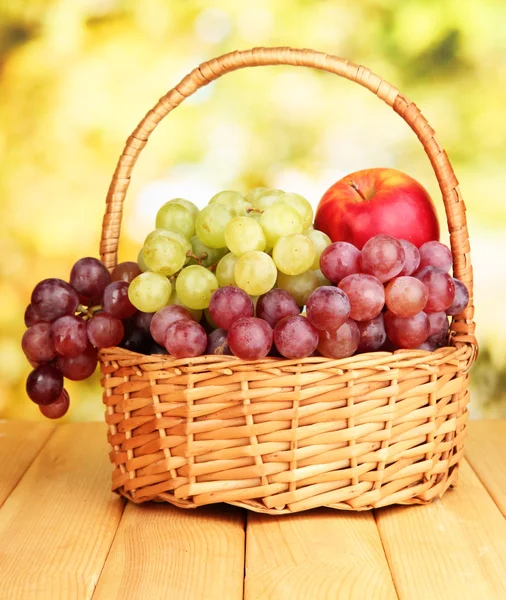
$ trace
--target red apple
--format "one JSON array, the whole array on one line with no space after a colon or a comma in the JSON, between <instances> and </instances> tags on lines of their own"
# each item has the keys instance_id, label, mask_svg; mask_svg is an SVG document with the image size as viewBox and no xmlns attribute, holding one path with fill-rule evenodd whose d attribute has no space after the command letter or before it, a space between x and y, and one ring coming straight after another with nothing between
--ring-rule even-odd
<instances>
[{"instance_id":1,"label":"red apple","mask_svg":"<svg viewBox=\"0 0 506 600\"><path fill-rule=\"evenodd\" d=\"M434 205L428 193L422 185L406 174L398 170L385 168L374 168L355 172L343 178L332 186L321 199L315 216L315 228L324 232L334 241L345 241L353 244L360 249L372 237L378 234L388 234L400 239L408 240L418 247L428 241L439 240L439 225Z\"/></svg>"}]
</instances>

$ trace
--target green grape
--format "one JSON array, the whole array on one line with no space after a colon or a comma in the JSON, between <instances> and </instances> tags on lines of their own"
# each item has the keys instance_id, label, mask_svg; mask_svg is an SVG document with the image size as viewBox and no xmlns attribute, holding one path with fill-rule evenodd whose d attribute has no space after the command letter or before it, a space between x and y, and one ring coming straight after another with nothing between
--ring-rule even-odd
<instances>
[{"instance_id":1,"label":"green grape","mask_svg":"<svg viewBox=\"0 0 506 600\"><path fill-rule=\"evenodd\" d=\"M313 218L313 210L311 205L307 199L300 195L295 193L287 193L280 197L280 201L290 206L296 210L301 217L303 225L303 229L306 229L312 226Z\"/></svg>"},{"instance_id":2,"label":"green grape","mask_svg":"<svg viewBox=\"0 0 506 600\"><path fill-rule=\"evenodd\" d=\"M262 227L269 247L273 247L280 237L295 233L301 233L303 228L302 225L302 220L298 212L293 208L285 204L280 203L272 205L265 210L261 216L260 223Z\"/></svg>"},{"instance_id":3,"label":"green grape","mask_svg":"<svg viewBox=\"0 0 506 600\"><path fill-rule=\"evenodd\" d=\"M313 270L318 280L318 285L321 286L330 286L332 285L330 281L325 277L320 269L316 269L318 270Z\"/></svg>"},{"instance_id":4,"label":"green grape","mask_svg":"<svg viewBox=\"0 0 506 600\"><path fill-rule=\"evenodd\" d=\"M322 232L318 230L313 229L308 231L304 233L312 242L316 251L316 255L312 265L310 269L316 270L320 269L320 258L322 253L332 242L329 236Z\"/></svg>"},{"instance_id":5,"label":"green grape","mask_svg":"<svg viewBox=\"0 0 506 600\"><path fill-rule=\"evenodd\" d=\"M176 291L174 288L170 297L168 304L173 304L177 305L182 306L192 315L193 321L200 322L202 315L203 310L199 309L193 309L188 307L183 304L177 295Z\"/></svg>"},{"instance_id":6,"label":"green grape","mask_svg":"<svg viewBox=\"0 0 506 600\"><path fill-rule=\"evenodd\" d=\"M217 266L215 273L220 287L230 285L237 286L234 276L234 270L238 259L239 258L230 252L220 259Z\"/></svg>"},{"instance_id":7,"label":"green grape","mask_svg":"<svg viewBox=\"0 0 506 600\"><path fill-rule=\"evenodd\" d=\"M193 216L194 220L199 212L198 208L195 204L188 200L181 198L176 198L171 200L170 199L169 203L174 203L179 204L183 206L189 210L190 214Z\"/></svg>"},{"instance_id":8,"label":"green grape","mask_svg":"<svg viewBox=\"0 0 506 600\"><path fill-rule=\"evenodd\" d=\"M256 200L268 191L269 191L269 188L265 187L258 187L251 189L245 196L246 200L252 204L254 204Z\"/></svg>"},{"instance_id":9,"label":"green grape","mask_svg":"<svg viewBox=\"0 0 506 600\"><path fill-rule=\"evenodd\" d=\"M173 239L178 241L182 246L186 254L187 252L192 250L191 244L187 238L177 231L158 228L148 234L144 242L144 246L153 239L159 237L165 237Z\"/></svg>"},{"instance_id":10,"label":"green grape","mask_svg":"<svg viewBox=\"0 0 506 600\"><path fill-rule=\"evenodd\" d=\"M195 234L195 219L189 209L179 203L169 201L162 206L159 210L156 217L156 227L176 231L180 233L189 239Z\"/></svg>"},{"instance_id":11,"label":"green grape","mask_svg":"<svg viewBox=\"0 0 506 600\"><path fill-rule=\"evenodd\" d=\"M216 264L224 255L228 253L228 248L225 247L221 248L211 248L203 243L201 241L197 236L193 236L191 240L191 247L192 251L198 258L205 254L206 256L200 260L202 260L202 265L206 267ZM199 264L195 258L191 258L188 264Z\"/></svg>"},{"instance_id":12,"label":"green grape","mask_svg":"<svg viewBox=\"0 0 506 600\"><path fill-rule=\"evenodd\" d=\"M274 262L279 270L283 273L289 275L299 275L312 268L316 253L315 247L309 238L301 234L290 234L290 235L279 238L274 247L272 255Z\"/></svg>"},{"instance_id":13,"label":"green grape","mask_svg":"<svg viewBox=\"0 0 506 600\"><path fill-rule=\"evenodd\" d=\"M314 231L314 226L312 225L311 224L308 228L303 231L304 236L305 235L309 235L311 231Z\"/></svg>"},{"instance_id":14,"label":"green grape","mask_svg":"<svg viewBox=\"0 0 506 600\"><path fill-rule=\"evenodd\" d=\"M213 196L209 202L209 205L214 204L221 204L229 209L234 217L247 215L247 212L251 205L239 192L233 191L224 191Z\"/></svg>"},{"instance_id":15,"label":"green grape","mask_svg":"<svg viewBox=\"0 0 506 600\"><path fill-rule=\"evenodd\" d=\"M149 270L144 260L143 253L143 249L142 247L138 254L137 263L142 272L145 272Z\"/></svg>"},{"instance_id":16,"label":"green grape","mask_svg":"<svg viewBox=\"0 0 506 600\"><path fill-rule=\"evenodd\" d=\"M216 276L203 266L197 265L191 265L183 269L179 274L176 280L176 292L183 305L193 309L204 309L208 307L212 293L219 287Z\"/></svg>"},{"instance_id":17,"label":"green grape","mask_svg":"<svg viewBox=\"0 0 506 600\"><path fill-rule=\"evenodd\" d=\"M164 276L157 273L145 272L136 277L129 285L128 290L128 296L130 301L138 310L149 313L156 312L168 304L172 289L170 281Z\"/></svg>"},{"instance_id":18,"label":"green grape","mask_svg":"<svg viewBox=\"0 0 506 600\"><path fill-rule=\"evenodd\" d=\"M269 207L280 202L280 197L286 193L281 190L275 189L268 189L262 193L258 193L252 203L254 208L258 210L263 211Z\"/></svg>"},{"instance_id":19,"label":"green grape","mask_svg":"<svg viewBox=\"0 0 506 600\"><path fill-rule=\"evenodd\" d=\"M231 210L227 207L219 203L215 203L204 208L199 214L196 219L196 233L201 242L212 248L222 248L226 246L225 237L225 228L228 223L233 217Z\"/></svg>"},{"instance_id":20,"label":"green grape","mask_svg":"<svg viewBox=\"0 0 506 600\"><path fill-rule=\"evenodd\" d=\"M276 286L286 291L291 294L299 306L304 306L312 292L319 286L317 277L314 271L310 270L298 275L292 276L281 273L278 274Z\"/></svg>"},{"instance_id":21,"label":"green grape","mask_svg":"<svg viewBox=\"0 0 506 600\"><path fill-rule=\"evenodd\" d=\"M276 267L272 259L268 254L258 251L251 251L241 256L236 263L234 271L234 276L238 287L242 289L251 296L258 296L263 294L270 290L275 284L277 273Z\"/></svg>"},{"instance_id":22,"label":"green grape","mask_svg":"<svg viewBox=\"0 0 506 600\"><path fill-rule=\"evenodd\" d=\"M143 248L143 255L144 261L149 270L155 273L158 273L167 277L174 274L184 266L187 257L183 247L180 242L172 238L159 235L151 239Z\"/></svg>"},{"instance_id":23,"label":"green grape","mask_svg":"<svg viewBox=\"0 0 506 600\"><path fill-rule=\"evenodd\" d=\"M225 229L225 238L226 244L232 253L238 257L248 252L257 250L262 252L266 246L266 240L261 226L258 221L247 217L243 216L232 219L227 225Z\"/></svg>"}]
</instances>

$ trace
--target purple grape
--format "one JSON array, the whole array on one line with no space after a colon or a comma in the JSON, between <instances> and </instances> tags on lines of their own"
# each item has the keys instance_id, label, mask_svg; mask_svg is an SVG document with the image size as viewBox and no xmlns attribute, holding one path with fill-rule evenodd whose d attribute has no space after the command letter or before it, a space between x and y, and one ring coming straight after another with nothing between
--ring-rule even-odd
<instances>
[{"instance_id":1,"label":"purple grape","mask_svg":"<svg viewBox=\"0 0 506 600\"><path fill-rule=\"evenodd\" d=\"M417 247L409 241L400 239L399 241L403 248L404 249L405 257L402 269L399 274L399 276L409 276L413 274L419 267L420 261L420 253Z\"/></svg>"},{"instance_id":2,"label":"purple grape","mask_svg":"<svg viewBox=\"0 0 506 600\"><path fill-rule=\"evenodd\" d=\"M41 322L41 320L34 310L32 305L30 303L26 308L24 316L24 320L26 327L30 327L35 324Z\"/></svg>"},{"instance_id":3,"label":"purple grape","mask_svg":"<svg viewBox=\"0 0 506 600\"><path fill-rule=\"evenodd\" d=\"M221 328L219 328L212 331L208 336L208 341L206 349L204 354L227 355L231 355L232 353L228 345L227 338L227 331Z\"/></svg>"},{"instance_id":4,"label":"purple grape","mask_svg":"<svg viewBox=\"0 0 506 600\"><path fill-rule=\"evenodd\" d=\"M389 235L381 234L375 236L366 242L362 248L361 261L361 267L363 272L377 277L383 284L399 274L403 268L405 260L405 253L402 244L395 238Z\"/></svg>"},{"instance_id":5,"label":"purple grape","mask_svg":"<svg viewBox=\"0 0 506 600\"><path fill-rule=\"evenodd\" d=\"M130 317L135 314L137 309L133 306L129 299L128 294L129 283L122 281L116 281L107 285L103 294L103 310L110 315L119 319L125 319Z\"/></svg>"},{"instance_id":6,"label":"purple grape","mask_svg":"<svg viewBox=\"0 0 506 600\"><path fill-rule=\"evenodd\" d=\"M132 261L124 261L126 262L119 263L113 270L111 274L111 281L123 281L129 283L139 275L142 273L141 269L137 263Z\"/></svg>"},{"instance_id":7,"label":"purple grape","mask_svg":"<svg viewBox=\"0 0 506 600\"><path fill-rule=\"evenodd\" d=\"M30 399L37 404L42 405L46 405L51 403L58 399L63 390L63 374L54 366L45 364L38 367L29 374L26 384L26 390Z\"/></svg>"},{"instance_id":8,"label":"purple grape","mask_svg":"<svg viewBox=\"0 0 506 600\"><path fill-rule=\"evenodd\" d=\"M70 275L70 284L78 294L92 300L97 300L101 298L107 285L111 282L111 277L109 271L101 261L92 257L86 257L78 260L72 268Z\"/></svg>"},{"instance_id":9,"label":"purple grape","mask_svg":"<svg viewBox=\"0 0 506 600\"><path fill-rule=\"evenodd\" d=\"M187 309L182 306L173 304L164 307L155 313L151 320L150 327L150 333L154 340L159 344L164 344L167 330L169 326L178 321L184 319L189 320L193 320L191 315Z\"/></svg>"},{"instance_id":10,"label":"purple grape","mask_svg":"<svg viewBox=\"0 0 506 600\"><path fill-rule=\"evenodd\" d=\"M363 274L353 274L344 278L339 284L339 288L343 290L349 299L351 307L350 315L353 320L358 321L367 321L373 319L380 313L384 306L385 302L385 291L383 286L377 278L371 275Z\"/></svg>"},{"instance_id":11,"label":"purple grape","mask_svg":"<svg viewBox=\"0 0 506 600\"><path fill-rule=\"evenodd\" d=\"M360 333L360 341L356 352L362 353L378 351L384 344L386 340L386 333L384 325L384 320L383 313L370 320L356 322Z\"/></svg>"},{"instance_id":12,"label":"purple grape","mask_svg":"<svg viewBox=\"0 0 506 600\"><path fill-rule=\"evenodd\" d=\"M166 332L165 346L169 354L177 358L197 357L203 354L207 345L207 336L203 327L191 319L181 319L171 324L168 328Z\"/></svg>"},{"instance_id":13,"label":"purple grape","mask_svg":"<svg viewBox=\"0 0 506 600\"><path fill-rule=\"evenodd\" d=\"M230 349L235 356L245 360L256 360L267 356L271 348L273 339L273 332L271 327L267 322L262 319L254 317L245 317L236 321L229 330L228 337L228 344Z\"/></svg>"},{"instance_id":14,"label":"purple grape","mask_svg":"<svg viewBox=\"0 0 506 600\"><path fill-rule=\"evenodd\" d=\"M450 249L443 244L437 241L428 241L419 247L420 259L419 268L430 266L436 267L447 273L452 268L452 257Z\"/></svg>"},{"instance_id":15,"label":"purple grape","mask_svg":"<svg viewBox=\"0 0 506 600\"><path fill-rule=\"evenodd\" d=\"M153 341L151 341L146 347L144 352L148 355L167 355L168 353L165 347L162 346Z\"/></svg>"},{"instance_id":16,"label":"purple grape","mask_svg":"<svg viewBox=\"0 0 506 600\"><path fill-rule=\"evenodd\" d=\"M399 316L390 311L386 311L384 315L385 327L388 336L395 345L401 348L416 348L426 341L428 337L430 329L429 320L426 313L422 312L412 316L406 317Z\"/></svg>"},{"instance_id":17,"label":"purple grape","mask_svg":"<svg viewBox=\"0 0 506 600\"><path fill-rule=\"evenodd\" d=\"M68 380L78 381L86 379L92 375L96 368L98 359L97 356L97 352L90 343L83 352L77 356L72 358L66 357L57 357L57 367Z\"/></svg>"},{"instance_id":18,"label":"purple grape","mask_svg":"<svg viewBox=\"0 0 506 600\"><path fill-rule=\"evenodd\" d=\"M239 288L234 286L225 286L215 290L210 299L209 310L212 319L217 326L228 331L238 319L246 317L253 317L254 313L254 305L251 299L246 292Z\"/></svg>"},{"instance_id":19,"label":"purple grape","mask_svg":"<svg viewBox=\"0 0 506 600\"><path fill-rule=\"evenodd\" d=\"M350 301L344 291L338 288L329 286L323 286L318 288L309 296L306 306L307 318L310 323L319 330L334 331L338 329L349 317L351 308Z\"/></svg>"},{"instance_id":20,"label":"purple grape","mask_svg":"<svg viewBox=\"0 0 506 600\"><path fill-rule=\"evenodd\" d=\"M40 316L40 320L51 322L64 315L71 315L75 313L79 304L79 299L75 290L67 283L60 279L54 278L50 278L42 281L36 285L32 293L31 300L32 309L36 315Z\"/></svg>"},{"instance_id":21,"label":"purple grape","mask_svg":"<svg viewBox=\"0 0 506 600\"><path fill-rule=\"evenodd\" d=\"M428 266L417 271L414 276L426 285L428 292L428 299L424 309L425 313L445 311L452 306L456 294L454 280L449 274L436 267Z\"/></svg>"},{"instance_id":22,"label":"purple grape","mask_svg":"<svg viewBox=\"0 0 506 600\"><path fill-rule=\"evenodd\" d=\"M258 299L256 307L256 315L269 323L273 329L281 319L286 317L300 315L300 309L295 300L288 292L279 288L274 288L265 294L261 295Z\"/></svg>"},{"instance_id":23,"label":"purple grape","mask_svg":"<svg viewBox=\"0 0 506 600\"><path fill-rule=\"evenodd\" d=\"M318 345L319 339L318 330L310 323L308 319L299 315L284 318L277 323L273 333L274 345L282 356L291 359L297 359L306 357L312 354Z\"/></svg>"},{"instance_id":24,"label":"purple grape","mask_svg":"<svg viewBox=\"0 0 506 600\"><path fill-rule=\"evenodd\" d=\"M357 350L360 339L360 333L357 324L352 319L348 319L335 331L319 331L319 337L318 350L322 356L330 358L345 358L351 356Z\"/></svg>"},{"instance_id":25,"label":"purple grape","mask_svg":"<svg viewBox=\"0 0 506 600\"><path fill-rule=\"evenodd\" d=\"M50 419L58 419L62 417L67 413L69 406L70 401L68 392L64 388L60 396L56 400L49 404L45 405L39 405L39 409L42 415Z\"/></svg>"},{"instance_id":26,"label":"purple grape","mask_svg":"<svg viewBox=\"0 0 506 600\"><path fill-rule=\"evenodd\" d=\"M133 315L132 320L133 325L147 335L151 335L150 331L150 327L151 321L155 313L147 313L139 311Z\"/></svg>"},{"instance_id":27,"label":"purple grape","mask_svg":"<svg viewBox=\"0 0 506 600\"><path fill-rule=\"evenodd\" d=\"M353 245L347 242L339 241L328 246L322 253L320 259L320 267L323 274L327 279L333 283L337 284L346 276L357 273L361 271L360 261L361 251Z\"/></svg>"},{"instance_id":28,"label":"purple grape","mask_svg":"<svg viewBox=\"0 0 506 600\"><path fill-rule=\"evenodd\" d=\"M48 363L56 357L56 352L53 339L51 333L51 324L46 322L41 322L33 325L26 330L22 338L21 345L24 353L30 362L37 363Z\"/></svg>"},{"instance_id":29,"label":"purple grape","mask_svg":"<svg viewBox=\"0 0 506 600\"><path fill-rule=\"evenodd\" d=\"M148 348L153 342L151 335L137 328L133 321L128 320L123 323L124 329L124 334L119 346L130 351L144 354L148 354Z\"/></svg>"},{"instance_id":30,"label":"purple grape","mask_svg":"<svg viewBox=\"0 0 506 600\"><path fill-rule=\"evenodd\" d=\"M449 325L448 317L445 312L441 311L442 312L430 313L427 314L429 322L429 334L426 341L431 344L435 345L438 347L445 345L448 341Z\"/></svg>"},{"instance_id":31,"label":"purple grape","mask_svg":"<svg viewBox=\"0 0 506 600\"><path fill-rule=\"evenodd\" d=\"M446 309L446 314L450 316L454 316L460 314L467 306L469 302L469 293L467 288L464 283L457 279L453 278L455 289L455 297L452 303L448 309Z\"/></svg>"},{"instance_id":32,"label":"purple grape","mask_svg":"<svg viewBox=\"0 0 506 600\"><path fill-rule=\"evenodd\" d=\"M55 350L59 355L69 357L74 357L82 353L86 348L88 344L87 328L86 323L82 318L71 315L66 315L56 320L51 327L51 333L54 343Z\"/></svg>"},{"instance_id":33,"label":"purple grape","mask_svg":"<svg viewBox=\"0 0 506 600\"><path fill-rule=\"evenodd\" d=\"M103 312L97 314L87 322L87 333L89 341L97 348L104 348L116 346L120 344L124 335L124 326L120 320Z\"/></svg>"}]
</instances>

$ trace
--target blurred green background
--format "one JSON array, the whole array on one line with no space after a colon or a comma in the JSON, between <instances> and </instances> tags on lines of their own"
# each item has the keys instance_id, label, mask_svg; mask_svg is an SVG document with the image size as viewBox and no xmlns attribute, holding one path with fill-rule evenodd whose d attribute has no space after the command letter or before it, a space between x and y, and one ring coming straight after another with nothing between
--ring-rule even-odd
<instances>
[{"instance_id":1,"label":"blurred green background","mask_svg":"<svg viewBox=\"0 0 506 600\"><path fill-rule=\"evenodd\" d=\"M20 349L24 311L34 284L46 277L68 278L72 263L82 256L97 255L106 190L124 141L147 110L186 73L202 61L231 50L263 45L311 47L364 64L398 87L421 107L451 158L467 205L475 276L476 316L481 353L472 375L472 416L506 417L506 321L502 312L506 289L506 214L505 189L506 3L500 0L366 0L353 4L345 0L270 0L205 2L176 0L1 0L0 5L0 418L40 419L39 409L26 398L23 384L30 369ZM405 123L368 91L328 74L290 67L270 67L236 72L199 91L168 117L152 137L136 167L124 214L120 259L134 259L146 234L153 228L156 209L170 197L183 196L202 205L217 191L267 185L304 194L316 205L324 190L348 172L375 166L399 167L421 181L430 191L444 220L438 185L422 148ZM98 372L92 380L68 385L72 406L65 420L100 420L103 414Z\"/></svg>"}]
</instances>

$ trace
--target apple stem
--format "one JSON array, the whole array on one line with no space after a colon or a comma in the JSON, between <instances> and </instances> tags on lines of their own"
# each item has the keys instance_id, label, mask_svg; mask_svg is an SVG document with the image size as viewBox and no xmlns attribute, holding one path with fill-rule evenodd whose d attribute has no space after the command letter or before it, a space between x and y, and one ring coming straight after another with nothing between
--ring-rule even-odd
<instances>
[{"instance_id":1,"label":"apple stem","mask_svg":"<svg viewBox=\"0 0 506 600\"><path fill-rule=\"evenodd\" d=\"M349 183L350 187L352 187L359 195L362 199L364 201L366 201L367 200L363 193L361 191L358 185L352 180L350 180Z\"/></svg>"}]
</instances>

